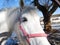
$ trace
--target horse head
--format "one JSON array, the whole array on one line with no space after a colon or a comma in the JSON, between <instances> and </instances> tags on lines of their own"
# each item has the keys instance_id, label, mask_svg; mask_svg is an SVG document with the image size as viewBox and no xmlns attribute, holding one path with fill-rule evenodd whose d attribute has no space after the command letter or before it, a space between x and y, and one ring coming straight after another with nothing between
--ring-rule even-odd
<instances>
[{"instance_id":1,"label":"horse head","mask_svg":"<svg viewBox=\"0 0 60 45\"><path fill-rule=\"evenodd\" d=\"M20 32L21 30L20 34L22 31L23 36L22 34L23 38L24 36L28 38L29 39L26 39L29 44L32 45L50 45L50 44L47 39L47 36L44 31L40 23L40 16L38 14L38 10L36 8L32 7L25 7L22 11L22 13L20 19Z\"/></svg>"}]
</instances>

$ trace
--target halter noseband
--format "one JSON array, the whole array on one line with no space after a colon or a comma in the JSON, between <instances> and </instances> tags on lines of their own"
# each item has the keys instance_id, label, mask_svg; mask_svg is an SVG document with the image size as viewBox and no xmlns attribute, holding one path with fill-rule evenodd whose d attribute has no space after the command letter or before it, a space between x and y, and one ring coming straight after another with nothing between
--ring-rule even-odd
<instances>
[{"instance_id":1,"label":"halter noseband","mask_svg":"<svg viewBox=\"0 0 60 45\"><path fill-rule=\"evenodd\" d=\"M20 25L19 27L23 34L25 36L28 43L30 45L30 43L29 38L40 37L47 37L47 34L43 33L39 33L33 34L29 34L24 30L26 29L22 29L24 28Z\"/></svg>"}]
</instances>

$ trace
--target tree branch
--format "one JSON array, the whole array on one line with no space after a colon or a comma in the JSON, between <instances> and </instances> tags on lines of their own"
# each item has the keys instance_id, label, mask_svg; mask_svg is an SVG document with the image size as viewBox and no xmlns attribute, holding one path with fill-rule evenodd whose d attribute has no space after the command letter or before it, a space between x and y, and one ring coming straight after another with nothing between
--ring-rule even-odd
<instances>
[{"instance_id":1,"label":"tree branch","mask_svg":"<svg viewBox=\"0 0 60 45\"><path fill-rule=\"evenodd\" d=\"M34 5L37 6L37 7L40 11L44 12L44 10L47 11L46 7L39 4L38 0L34 0Z\"/></svg>"},{"instance_id":2,"label":"tree branch","mask_svg":"<svg viewBox=\"0 0 60 45\"><path fill-rule=\"evenodd\" d=\"M47 13L53 14L58 7L58 5L54 4L50 11Z\"/></svg>"},{"instance_id":3,"label":"tree branch","mask_svg":"<svg viewBox=\"0 0 60 45\"><path fill-rule=\"evenodd\" d=\"M60 5L60 0L50 0L52 1L58 5L59 7Z\"/></svg>"},{"instance_id":4,"label":"tree branch","mask_svg":"<svg viewBox=\"0 0 60 45\"><path fill-rule=\"evenodd\" d=\"M49 9L53 4L52 2L51 5L47 8Z\"/></svg>"}]
</instances>

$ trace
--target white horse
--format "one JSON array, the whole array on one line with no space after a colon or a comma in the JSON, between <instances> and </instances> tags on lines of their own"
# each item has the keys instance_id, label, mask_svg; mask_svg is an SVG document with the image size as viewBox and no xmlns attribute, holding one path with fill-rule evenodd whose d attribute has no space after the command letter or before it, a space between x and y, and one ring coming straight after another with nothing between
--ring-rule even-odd
<instances>
[{"instance_id":1,"label":"white horse","mask_svg":"<svg viewBox=\"0 0 60 45\"><path fill-rule=\"evenodd\" d=\"M15 26L15 30L21 30L20 31L20 37L22 42L26 42L22 45L50 45L50 43L49 43L46 35L41 25L40 24L40 16L38 14L38 10L35 8L31 7L27 7L23 9L22 12L20 19L20 25L17 23ZM26 43L27 41L28 43L29 44ZM25 35L25 39L24 37ZM18 26L17 27L17 25L18 25ZM19 26L20 26L20 27L19 28ZM18 31L16 31L16 32L17 32Z\"/></svg>"},{"instance_id":2,"label":"white horse","mask_svg":"<svg viewBox=\"0 0 60 45\"><path fill-rule=\"evenodd\" d=\"M37 12L38 12L36 8L33 8L33 7L26 7L22 10L22 13L19 21L18 21L18 18L19 18L20 14L17 13L18 11L17 10L19 10L19 9L15 9L8 14L8 15L5 15L6 17L5 19L7 19L5 20L6 22L4 23L4 25L2 25L3 28L1 29L0 30L4 29L5 30L5 32L8 32L7 34L5 33L5 35L3 35L2 37L4 36L7 35L7 39L8 37L11 36L12 33L13 32L13 30L16 32L17 36L22 44L23 43L24 45L29 45L30 44L30 45L50 45L50 43L48 41L45 33L42 28L40 24L40 18ZM7 29L6 26L4 26L4 25L7 25ZM26 32L26 33L23 33ZM11 14L11 13L13 13ZM27 34L29 34L27 35ZM17 13L17 14L16 13ZM7 20L7 21L6 21ZM4 26L4 27L3 26ZM5 29L4 29L5 28ZM3 34L3 33L2 33ZM8 34L8 35L7 34ZM4 37L5 38L5 37ZM3 44L2 45L3 45Z\"/></svg>"}]
</instances>

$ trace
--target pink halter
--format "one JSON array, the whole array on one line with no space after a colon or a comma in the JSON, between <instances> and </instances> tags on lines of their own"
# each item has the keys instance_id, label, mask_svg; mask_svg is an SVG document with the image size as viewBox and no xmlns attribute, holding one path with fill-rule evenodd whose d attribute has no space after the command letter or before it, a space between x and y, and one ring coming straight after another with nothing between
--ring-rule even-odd
<instances>
[{"instance_id":1,"label":"pink halter","mask_svg":"<svg viewBox=\"0 0 60 45\"><path fill-rule=\"evenodd\" d=\"M30 45L30 41L29 40L30 38L39 37L47 37L47 34L43 33L39 33L33 34L29 34L24 30L26 29L22 29L24 28L20 25L19 27L21 31L22 31L24 36L25 36L28 43Z\"/></svg>"}]
</instances>

